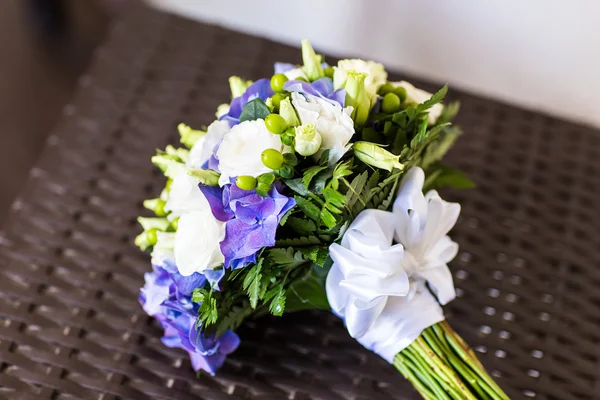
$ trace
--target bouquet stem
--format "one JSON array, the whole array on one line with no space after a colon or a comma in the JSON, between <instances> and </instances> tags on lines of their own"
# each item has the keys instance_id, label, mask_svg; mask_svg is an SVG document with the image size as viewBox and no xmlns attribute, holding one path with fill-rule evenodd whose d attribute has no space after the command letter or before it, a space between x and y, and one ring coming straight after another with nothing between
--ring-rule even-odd
<instances>
[{"instance_id":1,"label":"bouquet stem","mask_svg":"<svg viewBox=\"0 0 600 400\"><path fill-rule=\"evenodd\" d=\"M488 374L473 352L460 336L455 332L445 320L424 330L418 339L395 356L393 364L413 385L423 398L429 400L508 400L509 398Z\"/></svg>"}]
</instances>

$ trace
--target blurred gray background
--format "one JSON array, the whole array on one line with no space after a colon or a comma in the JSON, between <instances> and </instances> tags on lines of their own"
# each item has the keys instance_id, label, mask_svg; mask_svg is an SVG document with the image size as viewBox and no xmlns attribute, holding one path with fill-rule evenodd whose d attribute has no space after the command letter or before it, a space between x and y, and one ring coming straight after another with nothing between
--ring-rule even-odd
<instances>
[{"instance_id":1,"label":"blurred gray background","mask_svg":"<svg viewBox=\"0 0 600 400\"><path fill-rule=\"evenodd\" d=\"M125 1L76 0L1 0L0 5L0 200L0 224L4 219L8 208L21 187L29 171L43 147L45 139L61 116L61 110L70 99L78 77L86 69L95 48L101 41L111 18L124 10Z\"/></svg>"}]
</instances>

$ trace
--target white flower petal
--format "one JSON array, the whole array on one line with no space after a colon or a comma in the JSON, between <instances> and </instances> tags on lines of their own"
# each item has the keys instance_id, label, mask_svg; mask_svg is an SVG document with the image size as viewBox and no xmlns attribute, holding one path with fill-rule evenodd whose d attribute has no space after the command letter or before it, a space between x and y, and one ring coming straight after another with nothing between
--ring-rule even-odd
<instances>
[{"instance_id":1,"label":"white flower petal","mask_svg":"<svg viewBox=\"0 0 600 400\"><path fill-rule=\"evenodd\" d=\"M223 239L225 234L225 227L223 223L215 219L209 208L207 211L195 211L182 215L180 218L175 238L174 254L177 267L181 275L186 276L192 275L195 272L201 272L208 268L213 268L223 264L224 258L220 249L220 243Z\"/></svg>"},{"instance_id":2,"label":"white flower petal","mask_svg":"<svg viewBox=\"0 0 600 400\"><path fill-rule=\"evenodd\" d=\"M272 133L267 129L264 120L260 119L251 121L245 121L233 127L225 136L217 152L221 174L218 184L223 185L229 183L230 179L238 176L245 175L256 177L264 173L271 172L271 169L265 166L262 162L261 155L264 150L272 148L284 153L285 149L281 142L280 136Z\"/></svg>"},{"instance_id":3,"label":"white flower petal","mask_svg":"<svg viewBox=\"0 0 600 400\"><path fill-rule=\"evenodd\" d=\"M217 120L210 124L208 127L206 135L197 140L191 150L186 164L191 168L200 169L210 158L213 154L215 148L221 141L227 132L230 130L229 125L226 121L221 121Z\"/></svg>"},{"instance_id":4,"label":"white flower petal","mask_svg":"<svg viewBox=\"0 0 600 400\"><path fill-rule=\"evenodd\" d=\"M174 176L169 195L169 197L165 205L165 210L172 212L174 217L196 210L206 210L210 208L208 202L198 186L198 181L194 178L187 174L187 170L183 170Z\"/></svg>"},{"instance_id":5,"label":"white flower petal","mask_svg":"<svg viewBox=\"0 0 600 400\"><path fill-rule=\"evenodd\" d=\"M314 124L317 131L321 137L321 150L330 149L330 163L335 163L342 157L349 148L348 144L355 132L354 125L349 112L338 105L326 100L310 95L304 95L294 92L292 95L292 103L298 114L300 120L303 125ZM320 157L322 151L316 154L315 158Z\"/></svg>"}]
</instances>

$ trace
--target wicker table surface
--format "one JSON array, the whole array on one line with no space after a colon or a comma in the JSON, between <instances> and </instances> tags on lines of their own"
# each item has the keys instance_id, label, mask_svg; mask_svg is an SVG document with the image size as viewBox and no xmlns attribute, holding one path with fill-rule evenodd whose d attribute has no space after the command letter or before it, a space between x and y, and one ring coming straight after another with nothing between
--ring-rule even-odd
<instances>
[{"instance_id":1,"label":"wicker table surface","mask_svg":"<svg viewBox=\"0 0 600 400\"><path fill-rule=\"evenodd\" d=\"M175 125L182 120L195 127L211 122L217 105L229 98L227 78L234 74L252 78L271 75L273 61L299 62L299 50L213 26L200 24L140 7L119 21L97 54L89 74L82 78L74 103L66 108L62 122L49 139L42 158L32 172L5 225L0 240L0 399L103 399L417 399L417 395L392 367L350 339L339 320L327 313L305 313L250 322L239 331L243 343L216 377L195 375L184 353L161 345L159 326L143 313L136 296L150 261L131 244L139 229L134 218L142 212L141 200L159 192L163 182L148 161L155 149L177 141ZM448 158L449 163L467 171L479 186L466 192L447 192L445 196L462 203L463 213L453 237L461 244L461 252L451 266L460 296L446 308L450 322L477 351L481 359L511 398L560 399L600 399L600 223L600 133L594 130L454 91L463 106L459 122L466 132Z\"/></svg>"}]
</instances>

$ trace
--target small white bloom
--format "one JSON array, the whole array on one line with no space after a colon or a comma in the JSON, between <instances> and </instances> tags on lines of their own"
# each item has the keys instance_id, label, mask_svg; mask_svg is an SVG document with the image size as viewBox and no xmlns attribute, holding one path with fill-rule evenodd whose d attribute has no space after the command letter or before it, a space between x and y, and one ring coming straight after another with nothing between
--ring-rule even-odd
<instances>
[{"instance_id":1,"label":"small white bloom","mask_svg":"<svg viewBox=\"0 0 600 400\"><path fill-rule=\"evenodd\" d=\"M294 145L294 149L302 156L310 156L316 153L320 149L322 141L321 135L317 132L314 124L310 124L306 125L301 125L295 129L296 133Z\"/></svg>"},{"instance_id":2,"label":"small white bloom","mask_svg":"<svg viewBox=\"0 0 600 400\"><path fill-rule=\"evenodd\" d=\"M219 182L221 186L230 182L230 178L245 175L256 177L264 173L272 171L262 163L261 155L264 150L272 148L284 153L284 147L279 136L272 133L267 129L264 120L259 119L251 121L245 121L235 126L225 135L217 153L221 175Z\"/></svg>"},{"instance_id":3,"label":"small white bloom","mask_svg":"<svg viewBox=\"0 0 600 400\"><path fill-rule=\"evenodd\" d=\"M367 61L359 59L346 59L339 61L337 66L334 70L334 76L333 78L335 90L344 87L347 78L348 72L353 71L367 74L365 81L365 88L369 95L371 96L375 95L379 86L387 82L387 73L382 64L371 61Z\"/></svg>"},{"instance_id":4,"label":"small white bloom","mask_svg":"<svg viewBox=\"0 0 600 400\"><path fill-rule=\"evenodd\" d=\"M431 98L432 94L416 87L410 83L406 81L402 81L398 82L389 82L394 87L402 87L406 90L407 94L407 102L419 104L424 102ZM433 106L429 109L428 122L430 126L435 123L441 114L444 107L443 104L438 103Z\"/></svg>"},{"instance_id":5,"label":"small white bloom","mask_svg":"<svg viewBox=\"0 0 600 400\"><path fill-rule=\"evenodd\" d=\"M225 233L225 224L215 219L210 209L195 211L182 215L179 220L178 229L175 235L174 252L176 264L180 274L184 276L192 275L195 272L201 272L207 269L216 267L224 263L224 258L220 249L220 242L224 239Z\"/></svg>"},{"instance_id":6,"label":"small white bloom","mask_svg":"<svg viewBox=\"0 0 600 400\"><path fill-rule=\"evenodd\" d=\"M352 146L348 144L354 134L354 123L350 115L352 111L351 107L342 108L338 105L324 99L309 95L305 96L295 92L292 95L292 103L297 112L301 122L304 125L313 124L320 135L322 139L321 148L330 150L330 155L329 160L330 164L335 164L346 152Z\"/></svg>"},{"instance_id":7,"label":"small white bloom","mask_svg":"<svg viewBox=\"0 0 600 400\"><path fill-rule=\"evenodd\" d=\"M199 138L191 149L188 157L187 164L190 168L200 169L210 158L213 154L215 148L230 129L229 124L225 121L220 121L216 120L208 126L207 133L203 137Z\"/></svg>"}]
</instances>

